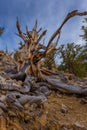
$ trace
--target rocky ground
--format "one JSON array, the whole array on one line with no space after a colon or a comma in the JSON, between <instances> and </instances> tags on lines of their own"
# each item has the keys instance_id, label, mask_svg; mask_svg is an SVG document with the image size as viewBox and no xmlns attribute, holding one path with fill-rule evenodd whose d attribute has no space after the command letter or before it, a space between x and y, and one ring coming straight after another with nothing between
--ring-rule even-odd
<instances>
[{"instance_id":1,"label":"rocky ground","mask_svg":"<svg viewBox=\"0 0 87 130\"><path fill-rule=\"evenodd\" d=\"M25 104L24 109L18 110L16 109L18 108L13 108L12 105L8 111L4 110L1 107L0 110L0 130L86 130L87 128L87 98L85 97L74 95L69 95L63 94L57 91L51 91L47 98L48 99L44 101L39 104L35 103L29 103ZM70 77L68 74L67 78L69 78L69 83L77 85L81 85L82 87L86 87L87 80L85 79L87 78L83 79L84 80L73 78L70 74ZM8 92L9 91L0 90L0 101L1 105L4 101L5 102L6 95ZM6 82L11 83L12 80L3 78L3 76L0 76L0 83ZM14 79L15 84L21 84L21 82L19 81L15 81Z\"/></svg>"}]
</instances>

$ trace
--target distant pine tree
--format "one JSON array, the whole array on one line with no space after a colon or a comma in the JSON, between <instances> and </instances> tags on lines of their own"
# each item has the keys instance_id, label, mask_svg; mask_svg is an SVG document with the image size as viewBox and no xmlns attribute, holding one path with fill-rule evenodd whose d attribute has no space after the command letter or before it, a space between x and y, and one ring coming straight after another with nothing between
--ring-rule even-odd
<instances>
[{"instance_id":1,"label":"distant pine tree","mask_svg":"<svg viewBox=\"0 0 87 130\"><path fill-rule=\"evenodd\" d=\"M83 32L82 36L81 34L80 37L83 37L81 38L85 41L85 45L82 47L84 47L83 50L83 58L86 62L87 60L87 18L84 18L84 22L83 20L84 26L83 24L81 28Z\"/></svg>"},{"instance_id":2,"label":"distant pine tree","mask_svg":"<svg viewBox=\"0 0 87 130\"><path fill-rule=\"evenodd\" d=\"M67 71L76 75L76 76L83 77L87 76L87 63L86 63L84 58L82 57L86 56L84 54L84 46L79 45L74 43L69 43L65 45L61 45L59 49L60 58L62 58L62 62L58 68L58 69L62 70Z\"/></svg>"},{"instance_id":3,"label":"distant pine tree","mask_svg":"<svg viewBox=\"0 0 87 130\"><path fill-rule=\"evenodd\" d=\"M4 27L0 27L0 37L2 35L4 31Z\"/></svg>"}]
</instances>

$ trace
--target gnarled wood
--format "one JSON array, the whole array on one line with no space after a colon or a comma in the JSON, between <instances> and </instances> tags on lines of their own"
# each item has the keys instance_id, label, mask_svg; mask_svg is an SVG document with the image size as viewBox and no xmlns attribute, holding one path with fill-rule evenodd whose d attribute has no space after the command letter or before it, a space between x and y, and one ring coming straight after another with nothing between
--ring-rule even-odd
<instances>
[{"instance_id":1,"label":"gnarled wood","mask_svg":"<svg viewBox=\"0 0 87 130\"><path fill-rule=\"evenodd\" d=\"M87 12L78 12L78 10L75 10L71 12L67 14L67 15L58 29L54 32L49 41L46 47L45 47L40 43L43 37L46 33L46 30L44 31L39 35L39 31L37 31L37 20L36 22L33 29L31 30L33 31L28 31L28 27L26 25L26 34L21 32L20 25L18 20L17 18L16 24L18 31L19 34L18 35L23 39L25 44L22 47L22 51L24 47L26 51L25 52L27 51L29 53L26 53L26 56L29 60L30 61L29 74L31 74L36 77L43 79L42 72L40 70L40 66L39 64L42 59L43 58L44 58L49 55L53 52L55 51L56 53L58 42L60 37L60 33L65 23L71 18L75 16L82 16L87 15ZM56 42L57 43L53 44L53 40L57 37L58 37ZM24 58L25 57L22 57L22 61ZM42 48L42 52L41 50Z\"/></svg>"}]
</instances>

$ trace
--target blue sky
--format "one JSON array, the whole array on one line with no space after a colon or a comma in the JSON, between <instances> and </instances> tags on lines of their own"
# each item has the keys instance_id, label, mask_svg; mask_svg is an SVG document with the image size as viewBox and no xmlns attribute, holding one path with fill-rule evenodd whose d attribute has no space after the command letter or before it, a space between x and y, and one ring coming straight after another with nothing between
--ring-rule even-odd
<instances>
[{"instance_id":1,"label":"blue sky","mask_svg":"<svg viewBox=\"0 0 87 130\"><path fill-rule=\"evenodd\" d=\"M0 26L1 26L5 27L5 31L1 38L0 39L0 49L5 49L7 45L9 50L9 51L13 51L14 49L18 47L18 41L19 43L21 39L14 34L17 33L16 24L16 18L18 15L19 21L20 21L22 30L25 31L25 29L26 23L31 31L36 19L38 20L38 27L42 27L44 29L42 30L47 29L48 31L47 30L46 42L47 42L52 34L59 26L63 20L67 13L73 10L77 9L80 11L87 11L87 0L0 0ZM69 42L74 42L82 44L82 42L83 42L79 36L81 33L82 35L81 28L82 22L84 17L75 17L66 23L66 24L63 28L61 35L60 42L59 40L59 45L61 44L65 44Z\"/></svg>"}]
</instances>

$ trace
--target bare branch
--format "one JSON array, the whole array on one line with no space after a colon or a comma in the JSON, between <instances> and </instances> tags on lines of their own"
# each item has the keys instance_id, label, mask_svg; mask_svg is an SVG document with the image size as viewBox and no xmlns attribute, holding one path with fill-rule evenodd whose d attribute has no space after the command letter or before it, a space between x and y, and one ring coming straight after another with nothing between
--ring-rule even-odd
<instances>
[{"instance_id":1,"label":"bare branch","mask_svg":"<svg viewBox=\"0 0 87 130\"><path fill-rule=\"evenodd\" d=\"M19 35L22 39L23 37L23 36L22 32L20 28L20 24L19 23L18 18L17 16L16 26L18 30Z\"/></svg>"},{"instance_id":2,"label":"bare branch","mask_svg":"<svg viewBox=\"0 0 87 130\"><path fill-rule=\"evenodd\" d=\"M38 33L43 29L41 28L36 32Z\"/></svg>"},{"instance_id":3,"label":"bare branch","mask_svg":"<svg viewBox=\"0 0 87 130\"><path fill-rule=\"evenodd\" d=\"M45 34L46 35L47 30L45 30L45 32L44 30L40 36L39 35L38 42L42 39L42 38Z\"/></svg>"},{"instance_id":4,"label":"bare branch","mask_svg":"<svg viewBox=\"0 0 87 130\"><path fill-rule=\"evenodd\" d=\"M37 20L36 20L33 30L36 30L37 28L37 22L38 24Z\"/></svg>"},{"instance_id":5,"label":"bare branch","mask_svg":"<svg viewBox=\"0 0 87 130\"><path fill-rule=\"evenodd\" d=\"M48 43L47 47L48 49L51 43L57 35L59 35L62 28L65 23L71 18L75 16L82 16L87 15L87 11L85 12L78 12L78 10L75 10L71 12L67 14L67 15L64 20L60 26L56 31L57 32L54 32L50 39Z\"/></svg>"}]
</instances>

